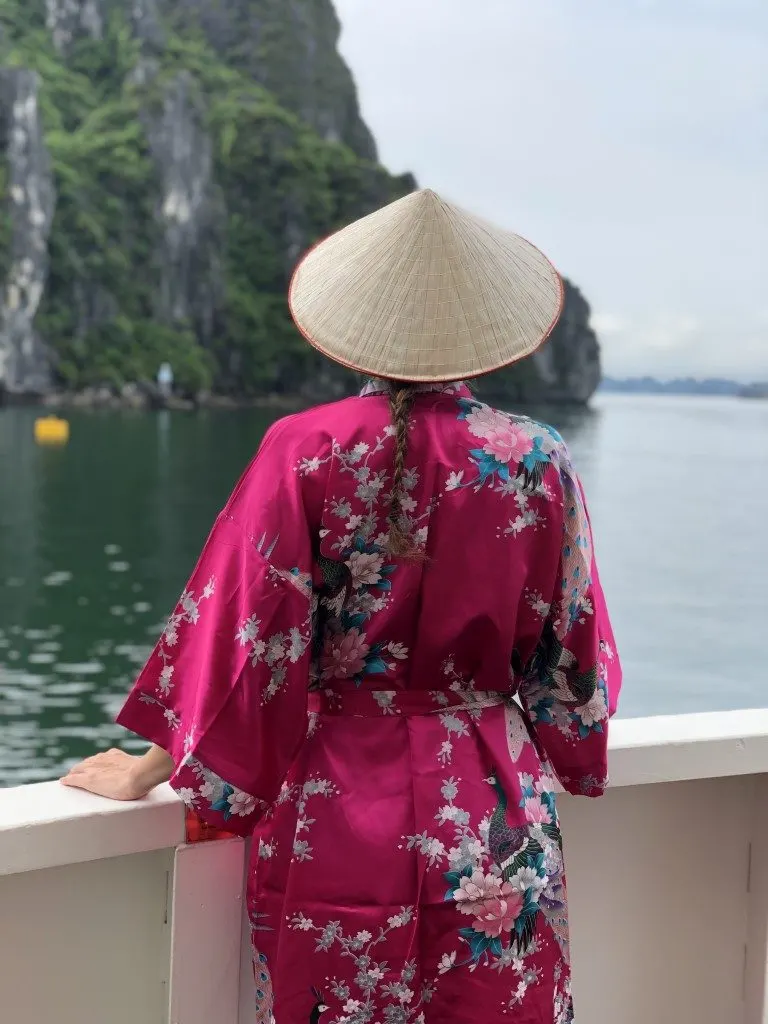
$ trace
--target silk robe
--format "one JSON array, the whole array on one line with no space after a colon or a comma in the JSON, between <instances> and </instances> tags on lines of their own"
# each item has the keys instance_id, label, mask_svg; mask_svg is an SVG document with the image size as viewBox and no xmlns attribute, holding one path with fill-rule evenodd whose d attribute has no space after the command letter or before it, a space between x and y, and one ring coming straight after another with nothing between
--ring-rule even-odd
<instances>
[{"instance_id":1,"label":"silk robe","mask_svg":"<svg viewBox=\"0 0 768 1024\"><path fill-rule=\"evenodd\" d=\"M622 677L598 576L585 497L562 438L550 427L484 406L463 384L419 388L411 417L402 507L404 523L423 557L396 560L386 550L394 439L387 398L374 384L363 395L286 418L273 425L214 526L197 566L118 721L171 753L176 768L170 783L206 823L254 839L248 885L258 1024L460 1024L507 1019L515 1024L570 1024L573 1020L565 875L554 779L570 792L596 798L606 788L608 727Z\"/></svg>"}]
</instances>

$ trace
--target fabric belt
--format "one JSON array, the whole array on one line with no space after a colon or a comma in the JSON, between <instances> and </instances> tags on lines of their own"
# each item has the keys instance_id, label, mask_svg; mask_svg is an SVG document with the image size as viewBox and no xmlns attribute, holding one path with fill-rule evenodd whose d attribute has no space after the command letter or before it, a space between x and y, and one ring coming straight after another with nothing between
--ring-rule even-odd
<instances>
[{"instance_id":1,"label":"fabric belt","mask_svg":"<svg viewBox=\"0 0 768 1024\"><path fill-rule=\"evenodd\" d=\"M513 700L512 692L502 692L463 690L459 692L449 690L431 691L399 691L375 690L341 691L329 690L311 691L308 696L308 709L310 713L333 716L370 717L391 716L413 716L480 711L486 708L511 704Z\"/></svg>"}]
</instances>

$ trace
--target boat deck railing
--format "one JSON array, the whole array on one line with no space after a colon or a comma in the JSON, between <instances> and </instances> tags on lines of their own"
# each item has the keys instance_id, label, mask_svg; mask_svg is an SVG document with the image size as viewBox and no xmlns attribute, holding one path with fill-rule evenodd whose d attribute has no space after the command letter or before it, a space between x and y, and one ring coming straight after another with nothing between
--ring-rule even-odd
<instances>
[{"instance_id":1,"label":"boat deck railing","mask_svg":"<svg viewBox=\"0 0 768 1024\"><path fill-rule=\"evenodd\" d=\"M567 860L577 1020L600 1024L768 1024L768 709L614 721L612 725L611 790L598 802L560 797ZM0 1019L17 1024L253 1024L255 1015L244 908L245 842L235 838L186 846L184 808L168 786L137 803L114 803L52 782L0 790Z\"/></svg>"}]
</instances>

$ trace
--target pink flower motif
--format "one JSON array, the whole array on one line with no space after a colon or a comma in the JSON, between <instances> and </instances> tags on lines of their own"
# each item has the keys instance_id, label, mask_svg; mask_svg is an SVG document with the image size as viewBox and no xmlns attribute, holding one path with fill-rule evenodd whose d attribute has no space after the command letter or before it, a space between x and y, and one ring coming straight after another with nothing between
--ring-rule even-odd
<instances>
[{"instance_id":1,"label":"pink flower motif","mask_svg":"<svg viewBox=\"0 0 768 1024\"><path fill-rule=\"evenodd\" d=\"M588 727L594 726L608 717L608 708L604 692L598 689L590 700L585 704L575 709L583 724Z\"/></svg>"},{"instance_id":2,"label":"pink flower motif","mask_svg":"<svg viewBox=\"0 0 768 1024\"><path fill-rule=\"evenodd\" d=\"M518 461L533 448L533 442L522 425L514 422L503 414L484 406L468 414L467 421L470 432L474 435L485 440L483 451L492 456L498 461L504 464L514 461Z\"/></svg>"},{"instance_id":3,"label":"pink flower motif","mask_svg":"<svg viewBox=\"0 0 768 1024\"><path fill-rule=\"evenodd\" d=\"M473 925L473 929L489 938L499 937L504 932L511 932L522 910L524 901L522 893L513 891L503 897L498 897L486 900L479 905Z\"/></svg>"},{"instance_id":4,"label":"pink flower motif","mask_svg":"<svg viewBox=\"0 0 768 1024\"><path fill-rule=\"evenodd\" d=\"M365 659L371 649L365 641L365 635L360 633L359 629L352 629L347 632L326 637L321 662L323 680L334 678L349 678L361 673L365 666Z\"/></svg>"},{"instance_id":5,"label":"pink flower motif","mask_svg":"<svg viewBox=\"0 0 768 1024\"><path fill-rule=\"evenodd\" d=\"M523 906L523 899L521 894L514 890L512 885L493 875L484 875L481 869L476 869L470 877L462 877L459 889L454 890L453 897L460 912L466 915L475 917L472 927L477 931L491 937L499 936L503 930L510 931Z\"/></svg>"},{"instance_id":6,"label":"pink flower motif","mask_svg":"<svg viewBox=\"0 0 768 1024\"><path fill-rule=\"evenodd\" d=\"M537 779L534 786L536 793L542 794L555 792L555 783L553 777L550 775L545 773Z\"/></svg>"},{"instance_id":7,"label":"pink flower motif","mask_svg":"<svg viewBox=\"0 0 768 1024\"><path fill-rule=\"evenodd\" d=\"M506 464L512 461L519 462L525 454L533 449L533 441L523 429L514 423L507 422L504 429L490 432L484 445L483 450L500 462Z\"/></svg>"},{"instance_id":8,"label":"pink flower motif","mask_svg":"<svg viewBox=\"0 0 768 1024\"><path fill-rule=\"evenodd\" d=\"M458 905L460 912L470 915L475 913L475 905L488 898L497 897L502 894L502 882L494 875L484 875L481 869L475 869L471 876L463 876L460 881L460 887L454 891L453 897Z\"/></svg>"},{"instance_id":9,"label":"pink flower motif","mask_svg":"<svg viewBox=\"0 0 768 1024\"><path fill-rule=\"evenodd\" d=\"M348 565L354 586L369 586L378 583L381 579L381 571L383 560L380 554L353 551L348 560Z\"/></svg>"},{"instance_id":10,"label":"pink flower motif","mask_svg":"<svg viewBox=\"0 0 768 1024\"><path fill-rule=\"evenodd\" d=\"M487 438L492 431L498 431L511 421L501 413L485 405L477 407L473 408L466 418L467 427L473 435L480 438Z\"/></svg>"},{"instance_id":11,"label":"pink flower motif","mask_svg":"<svg viewBox=\"0 0 768 1024\"><path fill-rule=\"evenodd\" d=\"M537 797L527 797L525 800L525 812L528 822L532 824L551 824L552 820L550 812L545 804Z\"/></svg>"},{"instance_id":12,"label":"pink flower motif","mask_svg":"<svg viewBox=\"0 0 768 1024\"><path fill-rule=\"evenodd\" d=\"M244 817L249 815L255 810L256 804L255 798L249 794L239 790L235 789L228 799L231 814Z\"/></svg>"}]
</instances>

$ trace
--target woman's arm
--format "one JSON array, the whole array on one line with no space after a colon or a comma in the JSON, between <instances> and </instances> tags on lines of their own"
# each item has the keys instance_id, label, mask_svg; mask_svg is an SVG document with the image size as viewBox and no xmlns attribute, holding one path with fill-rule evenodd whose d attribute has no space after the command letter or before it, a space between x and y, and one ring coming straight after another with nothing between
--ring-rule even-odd
<instances>
[{"instance_id":1,"label":"woman's arm","mask_svg":"<svg viewBox=\"0 0 768 1024\"><path fill-rule=\"evenodd\" d=\"M596 564L591 527L583 491L564 444L557 450L563 506L563 523L560 562L549 609L536 652L523 673L518 691L538 740L559 780L570 793L599 797L607 786L608 723L616 708L622 674Z\"/></svg>"},{"instance_id":2,"label":"woman's arm","mask_svg":"<svg viewBox=\"0 0 768 1024\"><path fill-rule=\"evenodd\" d=\"M320 466L330 462L330 441L286 420L273 426L213 528L189 582L118 717L117 722L156 745L143 759L113 750L75 766L64 782L118 800L137 800L166 779L184 802L212 827L247 836L276 797L307 731L307 696L312 640L312 538L318 531L326 488L323 472L312 476L313 498L305 496L303 476L285 470L324 456Z\"/></svg>"},{"instance_id":3,"label":"woman's arm","mask_svg":"<svg viewBox=\"0 0 768 1024\"><path fill-rule=\"evenodd\" d=\"M111 799L129 801L141 799L157 786L169 780L175 766L169 754L159 746L154 745L142 756L135 756L118 749L112 749L89 758L74 766L61 781L63 785L86 790Z\"/></svg>"}]
</instances>

